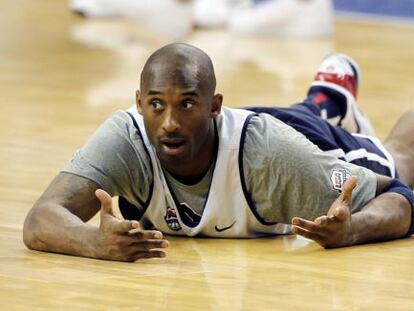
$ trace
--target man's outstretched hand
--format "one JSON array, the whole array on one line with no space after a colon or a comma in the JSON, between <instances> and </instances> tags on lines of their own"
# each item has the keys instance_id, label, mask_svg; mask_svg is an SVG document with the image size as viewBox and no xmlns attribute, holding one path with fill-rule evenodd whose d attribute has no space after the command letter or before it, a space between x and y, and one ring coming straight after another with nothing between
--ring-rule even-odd
<instances>
[{"instance_id":1,"label":"man's outstretched hand","mask_svg":"<svg viewBox=\"0 0 414 311\"><path fill-rule=\"evenodd\" d=\"M168 241L164 240L161 232L153 230L142 230L138 221L122 220L114 215L112 207L112 200L109 194L103 190L99 189L94 193L101 203L100 224L99 233L94 248L94 257L104 259L123 261L135 261L142 258L165 257L166 255L162 249L168 247Z\"/></svg>"},{"instance_id":2,"label":"man's outstretched hand","mask_svg":"<svg viewBox=\"0 0 414 311\"><path fill-rule=\"evenodd\" d=\"M326 248L332 248L352 245L354 240L351 228L352 191L355 187L357 182L356 177L353 176L347 180L340 195L334 202L329 209L327 215L321 216L317 218L313 221L309 221L295 216L292 220L292 233L301 235L305 237L313 240Z\"/></svg>"}]
</instances>

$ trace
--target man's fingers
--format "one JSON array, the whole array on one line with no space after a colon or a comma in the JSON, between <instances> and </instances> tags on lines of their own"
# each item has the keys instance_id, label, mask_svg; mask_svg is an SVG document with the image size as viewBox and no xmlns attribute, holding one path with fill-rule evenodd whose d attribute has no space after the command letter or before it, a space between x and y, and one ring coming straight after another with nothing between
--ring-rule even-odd
<instances>
[{"instance_id":1,"label":"man's fingers","mask_svg":"<svg viewBox=\"0 0 414 311\"><path fill-rule=\"evenodd\" d=\"M292 220L292 225L298 226L303 228L307 230L314 231L318 231L319 229L318 224L317 226L314 222L303 219L298 217L294 217Z\"/></svg>"},{"instance_id":2,"label":"man's fingers","mask_svg":"<svg viewBox=\"0 0 414 311\"><path fill-rule=\"evenodd\" d=\"M155 249L159 249L166 248L169 246L169 242L166 240L144 240L146 241L142 241L134 242L130 245L136 247L141 250L147 250L149 251Z\"/></svg>"},{"instance_id":3,"label":"man's fingers","mask_svg":"<svg viewBox=\"0 0 414 311\"><path fill-rule=\"evenodd\" d=\"M300 227L294 225L293 227L292 225L292 233L297 234L309 239L313 240L318 243L322 245L323 244L322 240L323 241L322 237L318 234L313 232L307 231L307 230Z\"/></svg>"},{"instance_id":4,"label":"man's fingers","mask_svg":"<svg viewBox=\"0 0 414 311\"><path fill-rule=\"evenodd\" d=\"M355 176L351 176L345 183L342 190L341 197L343 201L344 202L346 202L350 207L352 204L352 192L355 187L356 187L357 183L357 179Z\"/></svg>"},{"instance_id":5,"label":"man's fingers","mask_svg":"<svg viewBox=\"0 0 414 311\"><path fill-rule=\"evenodd\" d=\"M137 239L144 240L153 239L157 239L159 240L163 238L163 234L159 231L155 230L131 230L128 234L129 236L139 238Z\"/></svg>"},{"instance_id":6,"label":"man's fingers","mask_svg":"<svg viewBox=\"0 0 414 311\"><path fill-rule=\"evenodd\" d=\"M320 235L324 235L335 230L336 226L341 222L347 218L347 214L345 208L341 207L336 209L341 210L333 216L321 216L316 218L314 222L297 217L292 218L292 225L302 228L306 230Z\"/></svg>"},{"instance_id":7,"label":"man's fingers","mask_svg":"<svg viewBox=\"0 0 414 311\"><path fill-rule=\"evenodd\" d=\"M123 234L127 234L132 230L141 228L139 222L135 221L126 220L122 220L116 219L117 221L113 223L111 229L113 233Z\"/></svg>"},{"instance_id":8,"label":"man's fingers","mask_svg":"<svg viewBox=\"0 0 414 311\"><path fill-rule=\"evenodd\" d=\"M101 211L105 212L105 213L113 215L112 204L112 199L110 195L105 191L101 189L99 189L95 191L95 195L99 200L101 203Z\"/></svg>"},{"instance_id":9,"label":"man's fingers","mask_svg":"<svg viewBox=\"0 0 414 311\"><path fill-rule=\"evenodd\" d=\"M151 251L144 251L146 252L140 251L136 252L133 256L133 261L135 261L139 259L154 258L162 258L166 257L166 253L164 251L160 250L153 250Z\"/></svg>"},{"instance_id":10,"label":"man's fingers","mask_svg":"<svg viewBox=\"0 0 414 311\"><path fill-rule=\"evenodd\" d=\"M326 217L328 216L322 215L324 216L321 216L315 219L315 224L321 227L326 227L330 222L330 218Z\"/></svg>"},{"instance_id":11,"label":"man's fingers","mask_svg":"<svg viewBox=\"0 0 414 311\"><path fill-rule=\"evenodd\" d=\"M346 221L349 217L349 212L350 214L349 207L341 206L337 206L335 210L332 218L337 221L342 222Z\"/></svg>"}]
</instances>

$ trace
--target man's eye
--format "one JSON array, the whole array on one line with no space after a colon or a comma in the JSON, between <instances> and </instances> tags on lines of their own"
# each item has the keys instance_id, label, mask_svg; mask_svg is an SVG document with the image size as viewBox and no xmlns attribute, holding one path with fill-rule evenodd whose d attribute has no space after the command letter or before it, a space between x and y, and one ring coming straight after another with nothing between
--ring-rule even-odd
<instances>
[{"instance_id":1,"label":"man's eye","mask_svg":"<svg viewBox=\"0 0 414 311\"><path fill-rule=\"evenodd\" d=\"M150 105L151 105L153 109L159 110L162 109L162 105L160 101L158 100L151 100Z\"/></svg>"},{"instance_id":2,"label":"man's eye","mask_svg":"<svg viewBox=\"0 0 414 311\"><path fill-rule=\"evenodd\" d=\"M182 104L183 108L185 109L189 109L193 107L194 103L191 101L184 101Z\"/></svg>"}]
</instances>

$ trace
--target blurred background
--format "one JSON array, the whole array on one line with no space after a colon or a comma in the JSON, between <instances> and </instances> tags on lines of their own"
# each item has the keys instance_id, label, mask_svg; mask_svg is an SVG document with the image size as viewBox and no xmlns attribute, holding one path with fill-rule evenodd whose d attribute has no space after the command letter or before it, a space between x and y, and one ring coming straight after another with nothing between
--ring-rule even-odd
<instances>
[{"instance_id":1,"label":"blurred background","mask_svg":"<svg viewBox=\"0 0 414 311\"><path fill-rule=\"evenodd\" d=\"M175 300L176 278L187 284L195 297L206 297L203 291L197 291L193 284L206 284L216 289L217 281L215 277L224 271L228 283L216 290L235 299L220 299L221 307L235 307L242 295L233 279L254 276L262 264L262 253L255 259L256 247L268 247L267 271L275 271L274 263L292 261L292 253L277 255L275 245L286 251L282 244L253 241L221 242L228 246L219 249L217 241L195 240L187 243L176 241L163 268L151 262L131 266L27 251L21 240L22 225L27 212L52 179L103 120L117 109L126 109L134 104L134 95L139 83L139 75L145 61L152 52L168 42L185 42L198 46L210 55L214 63L218 82L217 91L223 93L225 105L235 107L250 105L287 106L304 98L322 58L330 52L346 53L358 62L362 72L358 99L359 105L370 118L380 138L384 138L402 113L414 107L414 0L130 0L0 0L0 83L0 226L0 303L16 307L15 302L30 304L42 300L45 306L65 305L69 301L105 303L108 292L121 293L131 290L130 301L118 297L120 305L140 301L135 296L142 292L142 299L148 299L145 290L152 287L161 307L172 301L183 302L186 297ZM313 310L324 304L327 310L363 309L388 303L388 309L394 309L394 302L408 303L404 295L410 295L410 276L412 257L408 247L395 248L398 256L406 249L405 265L396 265L392 256L386 264L371 265L379 253L366 252L366 258L356 247L347 252L357 257L357 264L351 266L348 259L339 262L340 269L349 268L347 277L332 278L329 273L318 281L303 282L302 273L296 273L301 266L319 276L318 265L338 267L338 261L314 246L295 257L297 264L286 270L286 284L294 285L294 290L279 295L290 306L295 303L297 292L317 293ZM245 300L253 310L257 301L271 302L276 296L272 291L279 286L259 281L250 283ZM206 257L188 260L188 253L205 243L211 244L215 251L208 250ZM386 298L391 288L387 282L396 275L407 278L405 282L393 281L393 299ZM387 257L394 244L384 244L379 251ZM103 289L90 297L87 285ZM186 273L193 275L195 283L178 278ZM131 269L144 283L144 288L130 276ZM317 253L318 266L314 264L313 250ZM113 267L112 284L107 267ZM207 273L199 267L208 262ZM211 306L218 302L208 295ZM251 265L243 264L249 258L253 258ZM167 299L163 293L173 289ZM203 280L206 274L212 280ZM359 282L367 277L368 283Z\"/></svg>"}]
</instances>

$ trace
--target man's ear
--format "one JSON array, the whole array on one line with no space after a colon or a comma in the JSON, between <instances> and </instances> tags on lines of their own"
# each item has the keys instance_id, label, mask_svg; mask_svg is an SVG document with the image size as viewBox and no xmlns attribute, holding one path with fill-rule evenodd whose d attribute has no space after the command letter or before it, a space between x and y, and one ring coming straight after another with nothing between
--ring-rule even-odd
<instances>
[{"instance_id":1,"label":"man's ear","mask_svg":"<svg viewBox=\"0 0 414 311\"><path fill-rule=\"evenodd\" d=\"M137 110L139 114L142 114L142 105L140 95L140 91L138 90L136 90L136 104Z\"/></svg>"},{"instance_id":2,"label":"man's ear","mask_svg":"<svg viewBox=\"0 0 414 311\"><path fill-rule=\"evenodd\" d=\"M215 94L213 98L211 110L211 117L214 118L216 117L220 114L223 100L223 95L221 94Z\"/></svg>"}]
</instances>

